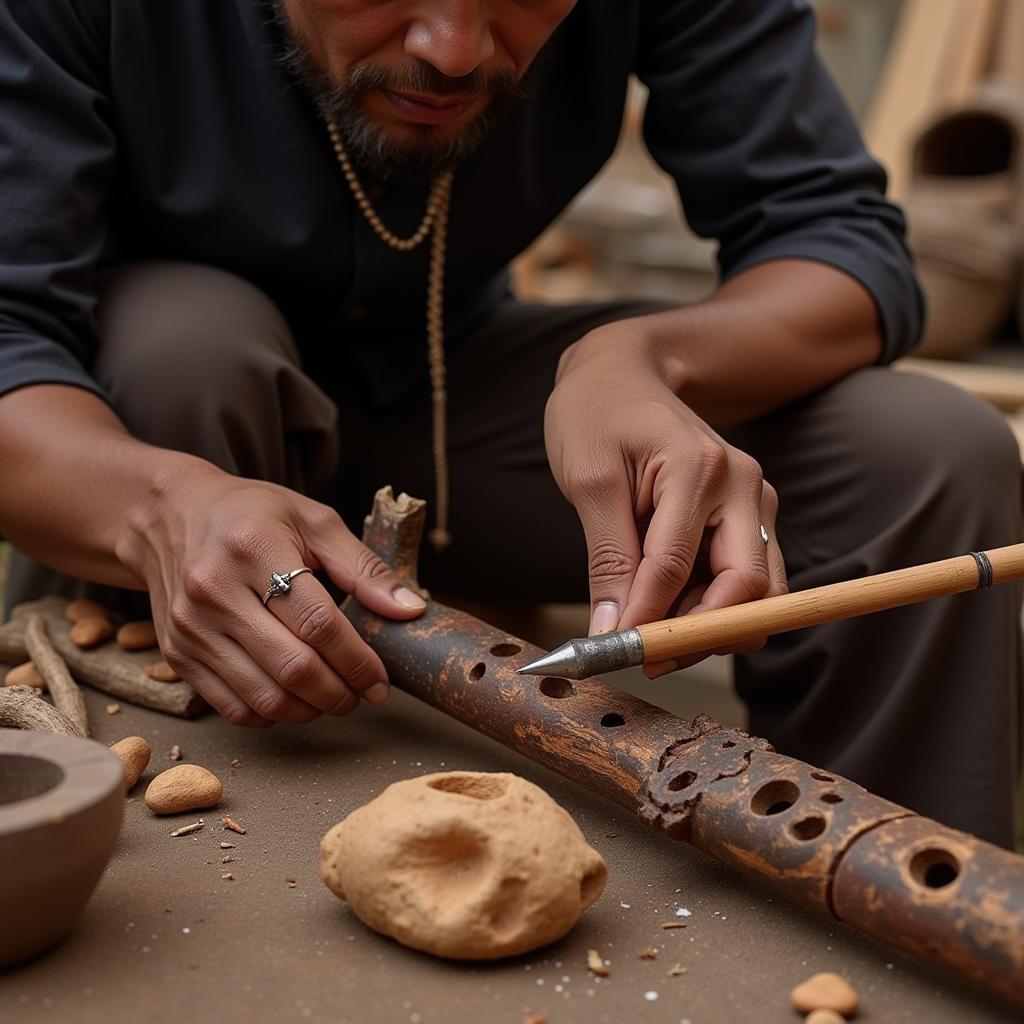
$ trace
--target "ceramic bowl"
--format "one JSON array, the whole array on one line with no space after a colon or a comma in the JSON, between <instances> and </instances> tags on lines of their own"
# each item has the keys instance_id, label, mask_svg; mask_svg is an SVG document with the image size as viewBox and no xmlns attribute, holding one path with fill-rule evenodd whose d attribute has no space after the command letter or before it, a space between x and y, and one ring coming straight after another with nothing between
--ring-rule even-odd
<instances>
[{"instance_id":1,"label":"ceramic bowl","mask_svg":"<svg viewBox=\"0 0 1024 1024\"><path fill-rule=\"evenodd\" d=\"M116 845L124 806L124 776L122 761L99 742L45 733L0 729L0 968L23 961L49 948L69 931L93 891Z\"/></svg>"}]
</instances>

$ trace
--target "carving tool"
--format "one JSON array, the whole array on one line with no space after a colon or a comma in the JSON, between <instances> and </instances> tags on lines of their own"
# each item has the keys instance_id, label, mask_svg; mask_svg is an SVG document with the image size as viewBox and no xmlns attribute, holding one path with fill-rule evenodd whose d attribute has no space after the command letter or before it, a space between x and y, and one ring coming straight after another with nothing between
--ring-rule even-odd
<instances>
[{"instance_id":1,"label":"carving tool","mask_svg":"<svg viewBox=\"0 0 1024 1024\"><path fill-rule=\"evenodd\" d=\"M589 637L571 639L544 656L518 669L520 674L579 679L642 664L679 658L698 652L732 646L774 634L929 600L1024 578L1024 543L964 555L725 608L692 614Z\"/></svg>"}]
</instances>

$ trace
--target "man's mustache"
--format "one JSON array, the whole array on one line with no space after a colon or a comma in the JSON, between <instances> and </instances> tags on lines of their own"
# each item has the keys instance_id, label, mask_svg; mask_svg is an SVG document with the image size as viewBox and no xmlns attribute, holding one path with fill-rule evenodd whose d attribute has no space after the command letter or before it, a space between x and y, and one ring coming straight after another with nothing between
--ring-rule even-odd
<instances>
[{"instance_id":1,"label":"man's mustache","mask_svg":"<svg viewBox=\"0 0 1024 1024\"><path fill-rule=\"evenodd\" d=\"M473 97L489 94L502 98L513 98L521 93L515 75L505 71L484 72L479 68L464 76L452 77L444 74L430 64L420 62L395 68L374 64L360 64L351 69L341 89L348 95L359 95L375 89L386 89L390 91L450 96L454 95Z\"/></svg>"}]
</instances>

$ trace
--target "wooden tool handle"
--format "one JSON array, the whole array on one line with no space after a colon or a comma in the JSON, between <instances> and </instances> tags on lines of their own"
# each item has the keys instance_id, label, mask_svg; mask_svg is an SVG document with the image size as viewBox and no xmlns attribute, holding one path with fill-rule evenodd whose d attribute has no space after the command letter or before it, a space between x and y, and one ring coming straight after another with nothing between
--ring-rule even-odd
<instances>
[{"instance_id":1,"label":"wooden tool handle","mask_svg":"<svg viewBox=\"0 0 1024 1024\"><path fill-rule=\"evenodd\" d=\"M645 662L659 661L746 642L774 634L959 593L978 588L986 558L991 568L991 579L984 586L1024 578L1024 544L1017 544L957 557L734 606L637 626L643 640Z\"/></svg>"}]
</instances>

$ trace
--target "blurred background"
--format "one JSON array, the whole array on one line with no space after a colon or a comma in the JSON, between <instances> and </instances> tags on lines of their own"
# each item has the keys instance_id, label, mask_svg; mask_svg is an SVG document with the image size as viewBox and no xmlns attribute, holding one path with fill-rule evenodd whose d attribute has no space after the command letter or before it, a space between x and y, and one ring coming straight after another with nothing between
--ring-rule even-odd
<instances>
[{"instance_id":1,"label":"blurred background","mask_svg":"<svg viewBox=\"0 0 1024 1024\"><path fill-rule=\"evenodd\" d=\"M890 174L890 193L904 205L911 221L911 241L931 309L928 333L916 356L1024 369L1021 341L1022 269L1024 238L1024 0L815 0L820 52L861 125L870 148ZM517 285L522 297L550 301L609 298L620 294L692 302L714 287L714 243L697 238L686 228L672 182L649 159L639 134L645 98L641 85L635 84L617 155L560 220L517 264ZM925 369L953 376L1013 414L1024 404L1002 393L1018 381L1015 374L991 376L940 364Z\"/></svg>"}]
</instances>

